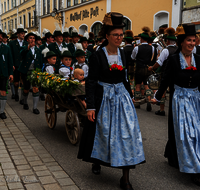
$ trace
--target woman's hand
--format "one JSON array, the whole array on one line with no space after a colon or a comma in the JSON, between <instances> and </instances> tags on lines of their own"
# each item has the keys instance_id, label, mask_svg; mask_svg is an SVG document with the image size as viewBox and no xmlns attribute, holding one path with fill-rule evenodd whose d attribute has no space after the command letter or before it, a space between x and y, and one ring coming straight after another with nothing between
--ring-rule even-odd
<instances>
[{"instance_id":1,"label":"woman's hand","mask_svg":"<svg viewBox=\"0 0 200 190\"><path fill-rule=\"evenodd\" d=\"M158 101L154 98L155 99L151 99L151 103L154 104L156 104Z\"/></svg>"},{"instance_id":2,"label":"woman's hand","mask_svg":"<svg viewBox=\"0 0 200 190\"><path fill-rule=\"evenodd\" d=\"M88 120L90 120L90 121L94 122L95 118L95 111L94 110L90 110L88 111L87 112Z\"/></svg>"},{"instance_id":3,"label":"woman's hand","mask_svg":"<svg viewBox=\"0 0 200 190\"><path fill-rule=\"evenodd\" d=\"M134 97L132 100L134 104L135 102Z\"/></svg>"}]
</instances>

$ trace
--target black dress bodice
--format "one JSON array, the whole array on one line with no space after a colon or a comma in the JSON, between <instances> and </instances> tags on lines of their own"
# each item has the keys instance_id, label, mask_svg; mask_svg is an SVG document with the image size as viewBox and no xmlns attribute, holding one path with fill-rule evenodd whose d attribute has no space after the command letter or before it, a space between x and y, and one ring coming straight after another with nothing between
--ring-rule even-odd
<instances>
[{"instance_id":1,"label":"black dress bodice","mask_svg":"<svg viewBox=\"0 0 200 190\"><path fill-rule=\"evenodd\" d=\"M103 50L101 49L91 55L89 63L89 72L88 77L86 81L86 95L87 109L96 109L95 102L98 98L102 99L103 91L103 87L97 83L99 82L97 81L105 82L103 83L115 84L123 82L125 87L129 93L131 97L133 97L130 86L130 84L127 78L127 69L125 56L123 50L120 50L123 66L126 68L121 71L117 70L110 71L110 70L107 58Z\"/></svg>"},{"instance_id":2,"label":"black dress bodice","mask_svg":"<svg viewBox=\"0 0 200 190\"><path fill-rule=\"evenodd\" d=\"M171 88L169 89L173 91L174 87L174 85L177 85L183 88L194 88L198 87L200 90L200 56L195 54L194 55L197 70L191 70L181 69L181 65L178 52L170 57L166 65L166 66L163 77L161 81L160 87L156 94L156 99L159 100L161 99L168 86Z\"/></svg>"}]
</instances>

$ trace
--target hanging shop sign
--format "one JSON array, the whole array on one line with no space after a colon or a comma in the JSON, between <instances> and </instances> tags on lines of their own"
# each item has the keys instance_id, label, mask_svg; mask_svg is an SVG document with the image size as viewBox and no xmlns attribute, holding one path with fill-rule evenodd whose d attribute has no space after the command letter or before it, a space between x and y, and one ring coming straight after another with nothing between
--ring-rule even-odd
<instances>
[{"instance_id":1,"label":"hanging shop sign","mask_svg":"<svg viewBox=\"0 0 200 190\"><path fill-rule=\"evenodd\" d=\"M91 20L93 17L97 17L99 14L99 8L97 5L95 9L91 8L90 7L90 11L89 11L86 9L82 11L78 12L80 13L76 12L74 14L70 14L70 21L74 21L83 20L86 18L89 18L89 16Z\"/></svg>"}]
</instances>

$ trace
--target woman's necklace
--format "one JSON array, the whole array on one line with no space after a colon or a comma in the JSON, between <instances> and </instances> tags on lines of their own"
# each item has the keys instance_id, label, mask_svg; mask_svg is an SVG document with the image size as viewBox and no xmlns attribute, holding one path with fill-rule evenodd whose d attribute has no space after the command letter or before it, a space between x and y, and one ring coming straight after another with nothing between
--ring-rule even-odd
<instances>
[{"instance_id":1,"label":"woman's necklace","mask_svg":"<svg viewBox=\"0 0 200 190\"><path fill-rule=\"evenodd\" d=\"M109 52L109 54L113 55L117 55L118 53L117 52L115 53L110 52L106 47L107 52Z\"/></svg>"}]
</instances>

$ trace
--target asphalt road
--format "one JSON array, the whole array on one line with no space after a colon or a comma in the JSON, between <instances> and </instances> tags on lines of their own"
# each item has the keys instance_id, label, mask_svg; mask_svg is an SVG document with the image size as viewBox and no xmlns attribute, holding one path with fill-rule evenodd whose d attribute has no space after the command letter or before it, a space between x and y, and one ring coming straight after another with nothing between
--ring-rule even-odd
<instances>
[{"instance_id":1,"label":"asphalt road","mask_svg":"<svg viewBox=\"0 0 200 190\"><path fill-rule=\"evenodd\" d=\"M91 164L83 162L77 159L78 145L76 146L71 145L66 134L64 125L65 117L65 113L61 112L58 113L57 124L54 130L48 129L44 112L44 102L40 101L38 107L40 111L40 115L36 115L32 113L32 96L30 93L29 96L28 102L30 109L25 111L21 105L10 98L10 93L9 93L7 102L24 122L36 137L74 181L81 190L108 190L119 189L119 181L122 174L121 170L112 168L102 167L102 172L98 177L91 172ZM143 139L143 143L146 160L146 163L138 166L130 172L130 180L133 186L134 190L194 190L199 189L199 187L191 183L189 174L181 173L176 169L169 166L163 155L167 139L167 116L164 117L155 115L154 112L158 110L158 106L154 105L152 112L147 112L145 109L145 104L141 108L137 110L138 117ZM168 111L166 107L166 113Z\"/></svg>"}]
</instances>

